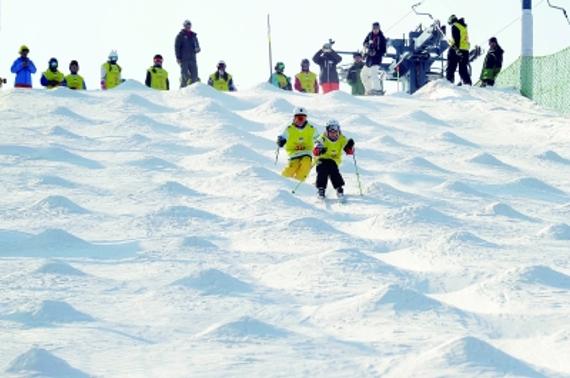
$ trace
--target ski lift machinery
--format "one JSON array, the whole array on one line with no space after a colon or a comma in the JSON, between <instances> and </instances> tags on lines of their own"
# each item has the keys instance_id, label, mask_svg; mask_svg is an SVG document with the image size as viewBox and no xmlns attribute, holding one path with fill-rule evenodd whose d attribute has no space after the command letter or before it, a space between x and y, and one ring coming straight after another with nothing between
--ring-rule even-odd
<instances>
[{"instance_id":1,"label":"ski lift machinery","mask_svg":"<svg viewBox=\"0 0 570 378\"><path fill-rule=\"evenodd\" d=\"M419 16L428 16L433 23L425 29L421 24L415 30L408 33L408 37L404 36L400 39L388 39L387 44L388 51L384 57L392 60L388 63L383 63L380 67L380 79L401 82L403 91L412 94L429 82L445 77L446 64L447 60L443 55L450 45L446 38L446 27L441 25L431 14L418 12L416 8L421 4L421 2L412 6L413 11ZM483 53L479 45L470 51L469 60L471 63ZM338 66L340 78L345 81L351 64ZM336 51L340 54L351 54L355 52L343 51Z\"/></svg>"}]
</instances>

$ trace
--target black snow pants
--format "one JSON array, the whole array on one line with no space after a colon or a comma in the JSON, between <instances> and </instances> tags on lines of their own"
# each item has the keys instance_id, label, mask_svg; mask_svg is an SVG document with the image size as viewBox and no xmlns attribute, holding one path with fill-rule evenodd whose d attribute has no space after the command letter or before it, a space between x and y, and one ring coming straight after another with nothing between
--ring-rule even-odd
<instances>
[{"instance_id":1,"label":"black snow pants","mask_svg":"<svg viewBox=\"0 0 570 378\"><path fill-rule=\"evenodd\" d=\"M465 50L461 50L461 54L460 56L454 48L450 48L448 54L448 62L446 76L448 81L454 84L455 77L455 73L459 65L459 74L463 83L467 85L472 85L471 78L469 72L469 52Z\"/></svg>"},{"instance_id":2,"label":"black snow pants","mask_svg":"<svg viewBox=\"0 0 570 378\"><path fill-rule=\"evenodd\" d=\"M329 177L334 188L337 189L345 185L345 183L341 175L337 164L334 160L330 159L322 159L317 163L316 172L317 170L316 187L326 189Z\"/></svg>"}]
</instances>

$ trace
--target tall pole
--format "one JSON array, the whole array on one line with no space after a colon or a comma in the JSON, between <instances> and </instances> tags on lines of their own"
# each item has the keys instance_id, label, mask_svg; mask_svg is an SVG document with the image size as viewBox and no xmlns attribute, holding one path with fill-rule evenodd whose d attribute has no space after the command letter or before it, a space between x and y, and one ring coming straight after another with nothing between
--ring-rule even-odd
<instances>
[{"instance_id":1,"label":"tall pole","mask_svg":"<svg viewBox=\"0 0 570 378\"><path fill-rule=\"evenodd\" d=\"M520 78L521 92L524 96L533 99L533 83L534 79L533 68L533 25L532 4L532 0L522 0L522 41L521 64Z\"/></svg>"},{"instance_id":2,"label":"tall pole","mask_svg":"<svg viewBox=\"0 0 570 378\"><path fill-rule=\"evenodd\" d=\"M270 78L271 76L273 71L272 54L272 48L271 33L270 14L268 14L267 17L267 22L268 42L268 46L269 64L269 68Z\"/></svg>"}]
</instances>

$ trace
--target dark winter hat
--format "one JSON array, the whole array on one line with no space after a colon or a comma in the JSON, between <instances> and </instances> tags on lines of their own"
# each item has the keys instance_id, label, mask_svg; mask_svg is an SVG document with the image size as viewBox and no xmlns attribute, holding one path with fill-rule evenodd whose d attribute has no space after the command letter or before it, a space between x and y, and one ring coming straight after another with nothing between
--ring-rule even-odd
<instances>
[{"instance_id":1,"label":"dark winter hat","mask_svg":"<svg viewBox=\"0 0 570 378\"><path fill-rule=\"evenodd\" d=\"M457 21L458 21L457 15L453 14L449 17L448 22L448 24L452 24L456 22Z\"/></svg>"},{"instance_id":2,"label":"dark winter hat","mask_svg":"<svg viewBox=\"0 0 570 378\"><path fill-rule=\"evenodd\" d=\"M76 60L72 60L69 65L70 70L72 66L80 67L79 66L78 61Z\"/></svg>"},{"instance_id":3,"label":"dark winter hat","mask_svg":"<svg viewBox=\"0 0 570 378\"><path fill-rule=\"evenodd\" d=\"M183 23L183 25L185 28L191 26L192 26L192 24L190 20L186 19Z\"/></svg>"},{"instance_id":4,"label":"dark winter hat","mask_svg":"<svg viewBox=\"0 0 570 378\"><path fill-rule=\"evenodd\" d=\"M489 43L498 43L497 39L496 37L492 37L489 39Z\"/></svg>"},{"instance_id":5,"label":"dark winter hat","mask_svg":"<svg viewBox=\"0 0 570 378\"><path fill-rule=\"evenodd\" d=\"M360 52L356 52L354 53L353 54L353 58L360 57L362 58L362 54Z\"/></svg>"},{"instance_id":6,"label":"dark winter hat","mask_svg":"<svg viewBox=\"0 0 570 378\"><path fill-rule=\"evenodd\" d=\"M161 54L156 54L153 58L153 60L161 60L162 62L163 58Z\"/></svg>"},{"instance_id":7,"label":"dark winter hat","mask_svg":"<svg viewBox=\"0 0 570 378\"><path fill-rule=\"evenodd\" d=\"M380 27L380 23L378 22L374 22L372 25L373 28L375 28L379 29Z\"/></svg>"},{"instance_id":8,"label":"dark winter hat","mask_svg":"<svg viewBox=\"0 0 570 378\"><path fill-rule=\"evenodd\" d=\"M305 60L304 58L301 62L301 66L308 66L310 65L310 61L309 60L305 58Z\"/></svg>"},{"instance_id":9,"label":"dark winter hat","mask_svg":"<svg viewBox=\"0 0 570 378\"><path fill-rule=\"evenodd\" d=\"M58 67L58 60L56 58L52 57L49 61L49 63L48 63L50 67Z\"/></svg>"}]
</instances>

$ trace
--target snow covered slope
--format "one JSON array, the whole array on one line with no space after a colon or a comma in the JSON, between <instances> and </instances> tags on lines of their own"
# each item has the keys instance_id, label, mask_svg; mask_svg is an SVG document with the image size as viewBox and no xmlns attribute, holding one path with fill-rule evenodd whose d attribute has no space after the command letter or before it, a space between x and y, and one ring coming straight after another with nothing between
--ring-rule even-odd
<instances>
[{"instance_id":1,"label":"snow covered slope","mask_svg":"<svg viewBox=\"0 0 570 378\"><path fill-rule=\"evenodd\" d=\"M266 85L228 96L201 84L169 93L152 92L134 81L108 93L66 91L0 91L0 376L194 377L198 376L281 377L322 377L491 376L570 377L570 120L541 109L517 95L503 91L453 87L444 82L432 83L413 96L399 95L376 98L356 98L342 92L316 96L282 92ZM286 160L283 150L275 167L275 138L290 118L294 106L305 106L318 127L331 117L339 120L346 135L355 138L364 194L360 197L353 159L345 159L341 169L347 181L348 204L316 201L312 175L296 194L290 193L295 183L279 175Z\"/></svg>"}]
</instances>

